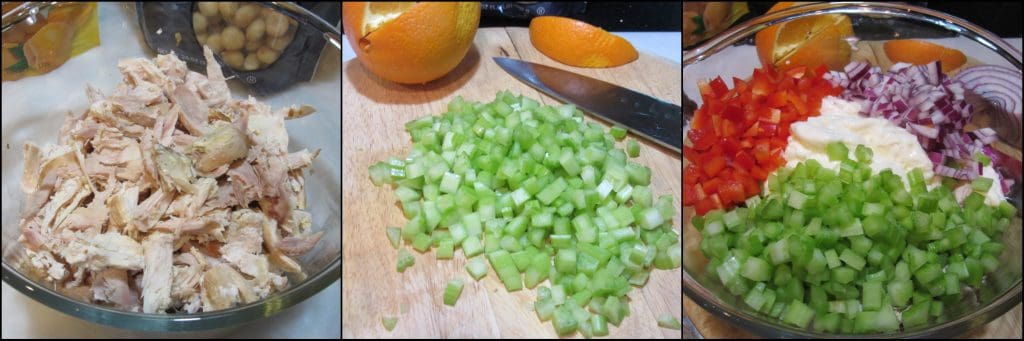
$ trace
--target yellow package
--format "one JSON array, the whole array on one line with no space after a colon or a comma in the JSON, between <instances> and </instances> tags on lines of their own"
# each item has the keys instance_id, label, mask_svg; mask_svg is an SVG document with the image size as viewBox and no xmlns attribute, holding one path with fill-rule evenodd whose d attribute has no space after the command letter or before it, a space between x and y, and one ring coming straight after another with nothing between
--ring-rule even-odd
<instances>
[{"instance_id":1,"label":"yellow package","mask_svg":"<svg viewBox=\"0 0 1024 341\"><path fill-rule=\"evenodd\" d=\"M54 5L37 15L18 24L2 35L2 81L16 80L24 77L45 74L64 64L67 60L100 44L98 25L97 3L93 2L83 2L79 3L66 3Z\"/></svg>"}]
</instances>

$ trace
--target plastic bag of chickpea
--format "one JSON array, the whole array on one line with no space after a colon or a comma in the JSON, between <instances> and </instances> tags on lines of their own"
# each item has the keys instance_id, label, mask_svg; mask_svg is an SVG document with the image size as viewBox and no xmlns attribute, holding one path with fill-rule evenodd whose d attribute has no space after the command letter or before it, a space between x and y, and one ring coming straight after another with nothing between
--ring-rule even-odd
<instances>
[{"instance_id":1,"label":"plastic bag of chickpea","mask_svg":"<svg viewBox=\"0 0 1024 341\"><path fill-rule=\"evenodd\" d=\"M168 3L138 2L136 8L145 41L152 48L162 54L173 51L185 62L202 67L206 65L202 52L202 45L208 45L221 60L225 75L233 75L247 85L254 94L263 96L279 92L300 81L308 81L313 75L326 42L320 32L264 5L253 2L172 2ZM302 6L330 23L340 22L340 4L326 2Z\"/></svg>"}]
</instances>

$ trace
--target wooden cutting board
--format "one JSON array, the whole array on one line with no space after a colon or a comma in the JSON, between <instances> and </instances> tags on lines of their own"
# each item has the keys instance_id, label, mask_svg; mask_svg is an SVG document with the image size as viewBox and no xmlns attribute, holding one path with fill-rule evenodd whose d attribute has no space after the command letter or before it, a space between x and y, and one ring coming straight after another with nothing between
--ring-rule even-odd
<instances>
[{"instance_id":1,"label":"wooden cutting board","mask_svg":"<svg viewBox=\"0 0 1024 341\"><path fill-rule=\"evenodd\" d=\"M444 112L448 101L457 96L474 101L491 102L497 92L505 89L537 99L546 105L559 103L513 78L492 61L491 57L502 56L550 65L620 85L677 104L681 103L681 65L662 58L641 53L638 60L623 66L605 69L584 69L563 65L543 55L531 45L526 28L485 28L477 31L474 44L461 64L444 78L423 85L407 86L382 80L353 60L343 64L343 255L342 329L345 337L436 338L463 337L492 338L521 337L557 337L549 321L541 323L533 311L534 289L508 293L492 269L481 281L474 281L463 268L467 260L458 251L454 260L437 260L433 251L421 254L409 248L416 259L414 266L401 273L396 272L396 250L392 248L385 234L386 226L403 226L406 220L390 187L374 187L368 177L367 167L390 156L404 156L411 150L411 142L403 124L413 119ZM610 337L629 338L680 338L682 332L658 327L655 319L662 313L681 318L681 268L670 271L653 270L647 286L629 293L631 313L619 327L609 326ZM652 168L652 190L655 195L670 194L674 195L677 214L672 220L676 229L681 230L681 155L672 153L641 140L642 152L637 162ZM454 277L466 279L466 285L455 307L443 306L442 297L445 284ZM398 316L399 320L395 329L389 333L382 327L381 316Z\"/></svg>"}]
</instances>

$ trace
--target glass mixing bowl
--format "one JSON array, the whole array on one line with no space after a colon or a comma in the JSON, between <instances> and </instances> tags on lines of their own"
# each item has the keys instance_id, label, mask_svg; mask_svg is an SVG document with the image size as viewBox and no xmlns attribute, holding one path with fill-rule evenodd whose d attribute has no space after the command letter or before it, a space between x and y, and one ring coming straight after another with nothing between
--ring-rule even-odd
<instances>
[{"instance_id":1,"label":"glass mixing bowl","mask_svg":"<svg viewBox=\"0 0 1024 341\"><path fill-rule=\"evenodd\" d=\"M894 3L820 3L794 7L757 18L736 26L704 44L684 53L683 86L685 97L701 105L696 82L720 76L729 84L733 76L743 79L751 75L753 69L761 66L754 48L754 34L768 26L804 17L829 13L843 13L851 19L855 35L862 40L880 40L914 38L934 40L941 44L959 49L967 55L969 64L993 64L1021 70L1021 53L995 35L973 24L949 15L924 8ZM947 304L943 315L931 324L885 334L827 334L793 327L759 313L754 313L738 298L730 294L720 282L705 271L709 261L700 250L701 235L690 222L695 213L692 207L685 208L683 213L684 229L683 288L684 294L709 312L742 328L768 337L783 338L868 338L955 337L972 328L983 325L1002 315L1022 301L1021 179L1016 177L1014 186L1007 196L1018 210L1017 215L1003 235L1004 250L999 258L1000 266L998 271L988 274L982 286L954 304ZM1020 161L1020 122L1006 135L1000 132L1001 143L1000 150ZM993 126L999 124L990 118L975 114L974 125ZM1016 137L1016 148L1005 140L1007 135ZM687 126L684 120L684 137Z\"/></svg>"},{"instance_id":2,"label":"glass mixing bowl","mask_svg":"<svg viewBox=\"0 0 1024 341\"><path fill-rule=\"evenodd\" d=\"M320 63L311 81L298 83L282 92L257 99L275 109L290 105L309 104L317 110L313 115L286 121L291 151L321 148L320 154L306 174L307 207L313 218L313 230L326 232L314 248L296 259L309 277L300 283L292 279L288 289L271 295L263 300L229 309L197 314L148 314L128 312L75 300L39 283L22 273L20 265L26 250L17 240L20 235L19 220L24 198L19 186L23 166L22 145L30 141L40 146L55 143L60 126L68 112L79 113L88 108L85 90L87 84L109 94L121 78L116 65L120 59L141 57L151 59L157 55L144 43L136 15L135 3L99 3L98 8L101 45L74 57L50 73L2 83L3 103L2 125L3 209L2 223L3 281L33 299L55 310L90 321L128 329L156 331L195 331L229 327L276 314L303 301L340 279L341 180L340 117L340 24L328 24L308 11L291 3L271 6L278 11L321 32L326 44L320 56ZM229 80L233 98L246 98L250 93L238 80ZM45 11L51 3L26 3L27 11ZM3 15L5 29L15 19L10 15Z\"/></svg>"}]
</instances>

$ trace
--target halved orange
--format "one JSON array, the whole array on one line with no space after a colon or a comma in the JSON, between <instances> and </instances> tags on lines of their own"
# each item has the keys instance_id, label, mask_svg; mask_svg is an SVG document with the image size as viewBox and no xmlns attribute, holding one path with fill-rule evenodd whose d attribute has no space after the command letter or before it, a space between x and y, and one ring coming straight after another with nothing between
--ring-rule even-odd
<instances>
[{"instance_id":1,"label":"halved orange","mask_svg":"<svg viewBox=\"0 0 1024 341\"><path fill-rule=\"evenodd\" d=\"M531 43L541 52L547 56L559 62L572 66L594 68L614 67L628 63L638 58L638 52L627 40L597 27L575 19L553 16L539 16L532 20L529 27Z\"/></svg>"},{"instance_id":2,"label":"halved orange","mask_svg":"<svg viewBox=\"0 0 1024 341\"><path fill-rule=\"evenodd\" d=\"M906 39L904 40L891 40L884 43L883 48L889 59L894 62L904 62L919 65L926 64L938 60L941 62L942 72L948 72L958 68L966 62L966 56L960 51L955 49L947 48L941 45L913 39Z\"/></svg>"},{"instance_id":3,"label":"halved orange","mask_svg":"<svg viewBox=\"0 0 1024 341\"><path fill-rule=\"evenodd\" d=\"M852 22L847 16L839 14L828 14L802 18L771 26L757 33L755 37L755 42L758 56L763 66L771 65L781 69L786 69L798 66L815 67L824 64L833 70L840 70L850 61L851 47L846 38L853 36ZM779 11L800 4L792 2L780 2L771 8L768 13Z\"/></svg>"},{"instance_id":4,"label":"halved orange","mask_svg":"<svg viewBox=\"0 0 1024 341\"><path fill-rule=\"evenodd\" d=\"M385 79L400 83L424 83L441 77L451 71L462 61L472 44L480 17L480 4L476 2L401 3L385 2L343 2L342 12L344 31L359 60L367 69Z\"/></svg>"}]
</instances>

